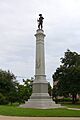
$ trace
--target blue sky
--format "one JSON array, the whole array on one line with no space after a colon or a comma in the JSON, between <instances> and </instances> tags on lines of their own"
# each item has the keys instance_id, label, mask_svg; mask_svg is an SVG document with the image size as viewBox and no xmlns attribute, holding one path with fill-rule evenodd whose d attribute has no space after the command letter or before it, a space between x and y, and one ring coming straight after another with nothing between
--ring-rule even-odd
<instances>
[{"instance_id":1,"label":"blue sky","mask_svg":"<svg viewBox=\"0 0 80 120\"><path fill-rule=\"evenodd\" d=\"M60 62L60 58L63 57L64 53L67 49L70 49L71 51L80 52L80 0L28 0L0 0L0 68L4 70L9 70L15 74L16 76L20 76L26 79L29 78L34 77L35 73L35 38L34 34L36 33L37 27L37 20L39 13L43 14L44 20L44 26L43 28L46 35L45 40L45 47L46 73L47 79L52 85L52 75L55 71L58 66L59 68ZM22 78L16 78L22 82Z\"/></svg>"}]
</instances>

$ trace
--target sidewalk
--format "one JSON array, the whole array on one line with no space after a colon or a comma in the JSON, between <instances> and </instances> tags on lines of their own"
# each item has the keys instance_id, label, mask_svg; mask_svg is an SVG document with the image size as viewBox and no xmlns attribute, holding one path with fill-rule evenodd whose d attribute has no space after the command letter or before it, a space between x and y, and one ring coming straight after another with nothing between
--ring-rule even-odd
<instances>
[{"instance_id":1,"label":"sidewalk","mask_svg":"<svg viewBox=\"0 0 80 120\"><path fill-rule=\"evenodd\" d=\"M80 120L80 117L75 118L77 117L16 117L12 116L14 117L10 116L1 116L0 114L0 120Z\"/></svg>"}]
</instances>

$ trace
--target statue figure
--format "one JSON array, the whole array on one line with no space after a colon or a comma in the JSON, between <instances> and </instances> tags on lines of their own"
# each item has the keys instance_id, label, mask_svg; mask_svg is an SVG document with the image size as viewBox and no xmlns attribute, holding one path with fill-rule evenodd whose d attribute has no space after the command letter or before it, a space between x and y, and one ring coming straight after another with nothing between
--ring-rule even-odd
<instances>
[{"instance_id":1,"label":"statue figure","mask_svg":"<svg viewBox=\"0 0 80 120\"><path fill-rule=\"evenodd\" d=\"M43 19L42 14L39 14L40 17L39 18L37 21L38 21L38 28L41 29L43 28L42 23L43 25L43 21L44 17Z\"/></svg>"}]
</instances>

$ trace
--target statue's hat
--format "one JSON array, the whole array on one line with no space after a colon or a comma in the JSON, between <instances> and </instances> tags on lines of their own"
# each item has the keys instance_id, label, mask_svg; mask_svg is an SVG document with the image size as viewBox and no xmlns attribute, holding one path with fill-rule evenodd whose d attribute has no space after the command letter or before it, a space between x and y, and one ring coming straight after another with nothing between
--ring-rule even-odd
<instances>
[{"instance_id":1,"label":"statue's hat","mask_svg":"<svg viewBox=\"0 0 80 120\"><path fill-rule=\"evenodd\" d=\"M42 16L42 14L39 14L39 16Z\"/></svg>"}]
</instances>

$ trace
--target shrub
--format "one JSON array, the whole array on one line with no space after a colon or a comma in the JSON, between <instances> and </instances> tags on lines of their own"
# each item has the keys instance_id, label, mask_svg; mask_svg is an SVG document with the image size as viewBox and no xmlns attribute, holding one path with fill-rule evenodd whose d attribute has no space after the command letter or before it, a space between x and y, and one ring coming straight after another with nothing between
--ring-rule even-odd
<instances>
[{"instance_id":1,"label":"shrub","mask_svg":"<svg viewBox=\"0 0 80 120\"><path fill-rule=\"evenodd\" d=\"M72 102L72 98L60 98L62 99L57 98L53 100L57 103L60 102ZM76 102L80 101L78 100L80 99L76 99Z\"/></svg>"}]
</instances>

